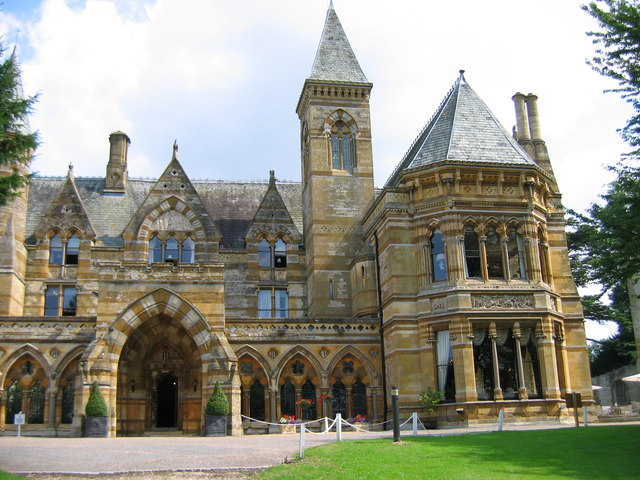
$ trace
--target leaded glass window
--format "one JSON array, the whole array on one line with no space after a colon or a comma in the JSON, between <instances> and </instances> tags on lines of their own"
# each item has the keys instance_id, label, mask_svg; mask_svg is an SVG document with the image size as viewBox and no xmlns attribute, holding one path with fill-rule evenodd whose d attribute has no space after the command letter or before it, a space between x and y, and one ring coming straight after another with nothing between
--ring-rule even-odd
<instances>
[{"instance_id":1,"label":"leaded glass window","mask_svg":"<svg viewBox=\"0 0 640 480\"><path fill-rule=\"evenodd\" d=\"M333 410L334 414L341 413L342 417L346 419L346 387L338 377L332 387L333 403Z\"/></svg>"},{"instance_id":2,"label":"leaded glass window","mask_svg":"<svg viewBox=\"0 0 640 480\"><path fill-rule=\"evenodd\" d=\"M295 415L295 388L290 379L286 379L284 384L281 387L281 411L282 415Z\"/></svg>"},{"instance_id":3,"label":"leaded glass window","mask_svg":"<svg viewBox=\"0 0 640 480\"><path fill-rule=\"evenodd\" d=\"M30 390L29 397L29 409L27 423L33 424L44 423L45 390L45 389L41 384L39 380L37 380Z\"/></svg>"},{"instance_id":4,"label":"leaded glass window","mask_svg":"<svg viewBox=\"0 0 640 480\"><path fill-rule=\"evenodd\" d=\"M14 424L14 415L22 411L23 391L22 387L19 385L17 381L15 381L8 390L7 395L6 413L5 422L7 424Z\"/></svg>"},{"instance_id":5,"label":"leaded glass window","mask_svg":"<svg viewBox=\"0 0 640 480\"><path fill-rule=\"evenodd\" d=\"M65 264L70 265L78 265L79 250L80 242L78 237L74 233L68 240L66 245L65 258Z\"/></svg>"},{"instance_id":6,"label":"leaded glass window","mask_svg":"<svg viewBox=\"0 0 640 480\"><path fill-rule=\"evenodd\" d=\"M249 394L250 398L250 417L259 420L265 420L265 390L263 386L257 378L251 386Z\"/></svg>"},{"instance_id":7,"label":"leaded glass window","mask_svg":"<svg viewBox=\"0 0 640 480\"><path fill-rule=\"evenodd\" d=\"M474 278L482 277L479 244L479 238L472 226L466 226L464 233L464 241L465 263L467 271L467 277Z\"/></svg>"},{"instance_id":8,"label":"leaded glass window","mask_svg":"<svg viewBox=\"0 0 640 480\"><path fill-rule=\"evenodd\" d=\"M50 238L49 263L50 264L54 264L61 265L63 261L63 245L61 237L57 234L56 234Z\"/></svg>"},{"instance_id":9,"label":"leaded glass window","mask_svg":"<svg viewBox=\"0 0 640 480\"><path fill-rule=\"evenodd\" d=\"M62 403L61 424L71 424L73 420L74 409L75 391L75 386L73 382L68 382L62 389Z\"/></svg>"},{"instance_id":10,"label":"leaded glass window","mask_svg":"<svg viewBox=\"0 0 640 480\"><path fill-rule=\"evenodd\" d=\"M172 234L167 240L165 246L165 260L168 261L179 260L179 251L178 242Z\"/></svg>"},{"instance_id":11,"label":"leaded glass window","mask_svg":"<svg viewBox=\"0 0 640 480\"><path fill-rule=\"evenodd\" d=\"M443 236L439 230L435 230L431 239L431 249L432 271L432 281L436 282L439 281L443 281L447 279L447 274L445 250Z\"/></svg>"},{"instance_id":12,"label":"leaded glass window","mask_svg":"<svg viewBox=\"0 0 640 480\"><path fill-rule=\"evenodd\" d=\"M286 244L282 238L278 238L275 243L274 254L274 263L276 268L285 268L287 264L286 249Z\"/></svg>"},{"instance_id":13,"label":"leaded glass window","mask_svg":"<svg viewBox=\"0 0 640 480\"><path fill-rule=\"evenodd\" d=\"M352 416L362 415L363 416L368 415L367 401L366 396L366 386L358 376L352 387Z\"/></svg>"},{"instance_id":14,"label":"leaded glass window","mask_svg":"<svg viewBox=\"0 0 640 480\"><path fill-rule=\"evenodd\" d=\"M527 279L524 251L524 243L522 237L517 232L515 227L510 227L508 234L508 242L507 247L508 257L509 273L511 279Z\"/></svg>"},{"instance_id":15,"label":"leaded glass window","mask_svg":"<svg viewBox=\"0 0 640 480\"><path fill-rule=\"evenodd\" d=\"M271 268L271 247L269 243L266 238L262 238L258 244L258 259L259 267L266 268Z\"/></svg>"},{"instance_id":16,"label":"leaded glass window","mask_svg":"<svg viewBox=\"0 0 640 480\"><path fill-rule=\"evenodd\" d=\"M353 136L349 127L342 121L337 121L334 126L331 136L331 150L332 168L338 170L345 170L352 173L355 165L354 154Z\"/></svg>"},{"instance_id":17,"label":"leaded glass window","mask_svg":"<svg viewBox=\"0 0 640 480\"><path fill-rule=\"evenodd\" d=\"M486 233L486 240L485 244L486 248L486 255L488 274L489 278L504 278L503 263L502 255L501 240L499 235L494 227L488 227Z\"/></svg>"}]
</instances>

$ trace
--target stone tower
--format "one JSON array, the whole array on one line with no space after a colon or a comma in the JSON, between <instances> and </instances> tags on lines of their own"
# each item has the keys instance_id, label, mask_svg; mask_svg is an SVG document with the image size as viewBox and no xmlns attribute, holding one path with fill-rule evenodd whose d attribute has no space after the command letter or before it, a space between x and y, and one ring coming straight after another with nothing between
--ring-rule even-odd
<instances>
[{"instance_id":1,"label":"stone tower","mask_svg":"<svg viewBox=\"0 0 640 480\"><path fill-rule=\"evenodd\" d=\"M310 76L306 80L296 109L301 123L301 141L304 235L307 264L309 317L348 317L352 315L350 275L350 263L360 245L361 235L358 219L373 198L374 193L369 98L372 86L362 71L334 9L332 3L327 13L325 24Z\"/></svg>"}]
</instances>

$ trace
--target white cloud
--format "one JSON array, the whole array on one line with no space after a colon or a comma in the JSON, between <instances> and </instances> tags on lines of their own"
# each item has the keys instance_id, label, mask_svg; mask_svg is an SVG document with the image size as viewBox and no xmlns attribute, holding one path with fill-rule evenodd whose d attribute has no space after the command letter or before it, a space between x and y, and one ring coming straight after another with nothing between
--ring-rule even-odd
<instances>
[{"instance_id":1,"label":"white cloud","mask_svg":"<svg viewBox=\"0 0 640 480\"><path fill-rule=\"evenodd\" d=\"M326 2L301 2L297 0L244 0L236 3L213 0L92 0L80 1L46 0L41 14L22 27L30 33L23 49L24 82L28 92L43 92L31 124L40 129L44 142L34 168L44 174L64 175L68 162L74 162L76 175L104 175L110 131L125 130L132 138L129 167L132 176L158 176L170 160L172 140L178 138L182 162L192 178L263 179L273 167L280 179L299 179L299 129L294 109L305 78L310 71L326 12ZM511 95L517 91L538 93L542 128L564 196L565 205L581 209L596 198L607 178L601 165L615 163L625 147L614 130L623 126L631 111L615 94L601 94L611 84L584 64L594 50L584 32L596 25L579 7L583 0L519 2L496 0L489 4L468 0L453 2L335 0L334 5L367 77L374 83L371 105L376 183L381 186L439 104L463 67L469 82L509 131L514 119Z\"/></svg>"}]
</instances>

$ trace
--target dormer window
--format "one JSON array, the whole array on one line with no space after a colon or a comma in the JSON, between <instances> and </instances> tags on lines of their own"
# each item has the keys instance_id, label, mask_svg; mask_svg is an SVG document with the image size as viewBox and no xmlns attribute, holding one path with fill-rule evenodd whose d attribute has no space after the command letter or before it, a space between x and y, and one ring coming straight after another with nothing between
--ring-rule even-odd
<instances>
[{"instance_id":1,"label":"dormer window","mask_svg":"<svg viewBox=\"0 0 640 480\"><path fill-rule=\"evenodd\" d=\"M49 264L54 265L78 265L80 241L77 235L73 234L65 243L59 234L55 234L50 238L49 245Z\"/></svg>"},{"instance_id":2,"label":"dormer window","mask_svg":"<svg viewBox=\"0 0 640 480\"><path fill-rule=\"evenodd\" d=\"M260 268L286 268L287 262L287 244L280 236L273 245L264 237L258 242L258 263Z\"/></svg>"},{"instance_id":3,"label":"dormer window","mask_svg":"<svg viewBox=\"0 0 640 480\"><path fill-rule=\"evenodd\" d=\"M171 234L164 241L159 234L155 234L149 242L149 263L177 262L186 263L194 263L194 258L195 244L189 235L182 241L178 240L175 235Z\"/></svg>"}]
</instances>

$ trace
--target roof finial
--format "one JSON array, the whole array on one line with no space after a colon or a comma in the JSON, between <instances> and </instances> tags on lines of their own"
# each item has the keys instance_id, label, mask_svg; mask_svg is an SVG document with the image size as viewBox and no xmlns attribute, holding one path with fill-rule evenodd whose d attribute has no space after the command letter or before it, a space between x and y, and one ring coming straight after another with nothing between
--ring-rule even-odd
<instances>
[{"instance_id":1,"label":"roof finial","mask_svg":"<svg viewBox=\"0 0 640 480\"><path fill-rule=\"evenodd\" d=\"M174 140L173 149L173 158L178 159L178 148L177 139Z\"/></svg>"},{"instance_id":2,"label":"roof finial","mask_svg":"<svg viewBox=\"0 0 640 480\"><path fill-rule=\"evenodd\" d=\"M333 2L333 0L330 0L329 3L329 9L334 9Z\"/></svg>"},{"instance_id":3,"label":"roof finial","mask_svg":"<svg viewBox=\"0 0 640 480\"><path fill-rule=\"evenodd\" d=\"M466 80L464 76L465 71L464 69L460 69L459 72L459 80L465 81L466 83Z\"/></svg>"},{"instance_id":4,"label":"roof finial","mask_svg":"<svg viewBox=\"0 0 640 480\"><path fill-rule=\"evenodd\" d=\"M269 181L269 186L271 186L275 185L275 180L276 182L275 176L275 172L274 170L270 170L269 172L270 176Z\"/></svg>"}]
</instances>

